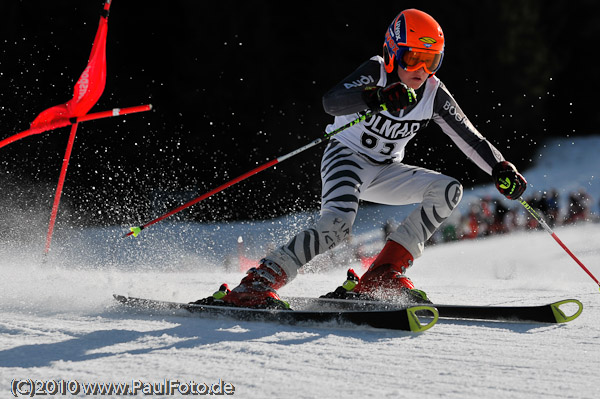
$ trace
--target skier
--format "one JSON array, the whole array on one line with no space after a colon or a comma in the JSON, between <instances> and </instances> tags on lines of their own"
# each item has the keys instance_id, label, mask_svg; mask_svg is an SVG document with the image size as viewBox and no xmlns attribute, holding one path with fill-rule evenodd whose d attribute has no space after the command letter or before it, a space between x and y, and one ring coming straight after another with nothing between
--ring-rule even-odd
<instances>
[{"instance_id":1,"label":"skier","mask_svg":"<svg viewBox=\"0 0 600 399\"><path fill-rule=\"evenodd\" d=\"M299 269L314 257L334 247L350 235L360 199L389 205L420 204L387 238L385 246L362 277L350 276L356 284L343 285L352 293L375 298L392 298L417 293L417 297L427 300L426 295L417 289L405 274L415 259L422 255L424 244L458 204L462 197L462 185L453 178L431 170L402 163L406 145L432 119L473 162L492 177L499 191L509 199L519 198L526 189L526 180L470 122L442 82L435 75L441 65L444 54L444 36L441 27L430 15L415 9L407 9L398 15L386 31L382 56L373 56L323 96L324 110L335 118L328 132L357 118L359 113L366 111L377 112L374 116L335 135L325 149L321 164L322 198L320 217L313 227L297 234L287 243L268 254L257 268L251 269L238 286L230 291L222 286L222 292L214 296L228 305L251 307L286 307L276 291L295 278Z\"/></svg>"}]
</instances>

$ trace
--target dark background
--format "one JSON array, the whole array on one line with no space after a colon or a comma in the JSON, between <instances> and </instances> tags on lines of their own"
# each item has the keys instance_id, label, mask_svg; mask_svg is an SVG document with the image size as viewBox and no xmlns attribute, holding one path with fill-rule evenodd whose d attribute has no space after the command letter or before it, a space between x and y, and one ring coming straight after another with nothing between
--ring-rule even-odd
<instances>
[{"instance_id":1,"label":"dark background","mask_svg":"<svg viewBox=\"0 0 600 399\"><path fill-rule=\"evenodd\" d=\"M595 105L599 1L571 1L513 0L508 1L378 2L182 1L154 2L131 0L115 0L111 8L107 46L108 77L105 92L91 112L152 102L153 112L80 124L64 188L59 223L90 224L141 224L271 159L291 151L318 137L332 118L322 111L321 95L372 55L380 54L386 28L400 10L415 7L432 14L442 26L447 40L444 63L437 75L446 84L475 126L521 170L527 170L534 148L547 137L597 134L599 118ZM102 0L14 1L0 3L0 140L24 130L42 110L69 101L75 83L86 64L97 27ZM319 207L320 189L319 165L322 147L306 152L210 198L176 217L203 221L264 218ZM65 128L23 139L0 150L0 206L24 209L35 208L49 212L69 132ZM433 123L408 145L405 162L435 169L460 179L466 187L490 179L468 160Z\"/></svg>"}]
</instances>

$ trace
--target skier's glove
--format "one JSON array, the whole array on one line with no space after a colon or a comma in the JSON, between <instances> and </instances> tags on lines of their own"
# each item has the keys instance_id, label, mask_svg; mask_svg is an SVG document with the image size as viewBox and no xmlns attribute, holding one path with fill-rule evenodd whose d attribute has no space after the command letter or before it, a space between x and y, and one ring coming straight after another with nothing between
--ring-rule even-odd
<instances>
[{"instance_id":1,"label":"skier's glove","mask_svg":"<svg viewBox=\"0 0 600 399\"><path fill-rule=\"evenodd\" d=\"M512 200L517 199L523 194L526 189L527 183L526 179L520 174L512 163L503 160L495 165L492 170L492 177L496 186L500 193L504 195L507 198Z\"/></svg>"},{"instance_id":2,"label":"skier's glove","mask_svg":"<svg viewBox=\"0 0 600 399\"><path fill-rule=\"evenodd\" d=\"M417 96L414 90L401 82L397 82L385 87L371 87L366 89L364 93L364 98L367 105L371 110L380 110L384 107L390 112L397 113L411 105L417 104Z\"/></svg>"}]
</instances>

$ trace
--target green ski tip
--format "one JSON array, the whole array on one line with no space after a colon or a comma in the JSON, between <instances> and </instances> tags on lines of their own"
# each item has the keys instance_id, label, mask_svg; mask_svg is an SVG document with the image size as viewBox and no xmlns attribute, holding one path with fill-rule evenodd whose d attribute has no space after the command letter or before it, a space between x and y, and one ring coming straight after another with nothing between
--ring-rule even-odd
<instances>
[{"instance_id":1,"label":"green ski tip","mask_svg":"<svg viewBox=\"0 0 600 399\"><path fill-rule=\"evenodd\" d=\"M131 227L130 229L134 237L137 237L141 231L142 230L141 227Z\"/></svg>"},{"instance_id":2,"label":"green ski tip","mask_svg":"<svg viewBox=\"0 0 600 399\"><path fill-rule=\"evenodd\" d=\"M558 323L565 323L571 321L575 319L582 313L583 307L582 303L575 299L569 299L557 302L550 305L556 321ZM565 304L575 304L577 307L577 309L572 315L568 316L560 309L560 305L561 306Z\"/></svg>"},{"instance_id":3,"label":"green ski tip","mask_svg":"<svg viewBox=\"0 0 600 399\"><path fill-rule=\"evenodd\" d=\"M419 306L414 306L406 309L407 314L409 322L410 330L413 332L422 332L427 330L435 325L438 320L439 316L438 310L432 306L423 305ZM427 317L434 317L429 323L423 323L419 318L416 313L420 311L425 311L432 314Z\"/></svg>"}]
</instances>

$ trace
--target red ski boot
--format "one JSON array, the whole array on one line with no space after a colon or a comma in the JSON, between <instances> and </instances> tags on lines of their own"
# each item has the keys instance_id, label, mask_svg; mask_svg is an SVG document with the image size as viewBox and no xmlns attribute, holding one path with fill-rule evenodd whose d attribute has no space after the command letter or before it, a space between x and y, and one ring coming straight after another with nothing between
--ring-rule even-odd
<instances>
[{"instance_id":1,"label":"red ski boot","mask_svg":"<svg viewBox=\"0 0 600 399\"><path fill-rule=\"evenodd\" d=\"M289 304L281 300L276 291L287 283L287 276L284 270L274 262L267 259L263 259L258 267L250 269L237 287L222 297L222 301L228 305L240 307L263 308L278 308L289 309Z\"/></svg>"},{"instance_id":2,"label":"red ski boot","mask_svg":"<svg viewBox=\"0 0 600 399\"><path fill-rule=\"evenodd\" d=\"M422 291L415 289L414 285L410 279L404 275L405 271L412 265L414 258L404 247L394 241L388 240L380 253L371 265L368 270L361 278L359 282L353 290L354 293L369 296L381 300L392 300L402 298L407 298L414 301L421 302L429 302L425 293Z\"/></svg>"}]
</instances>

